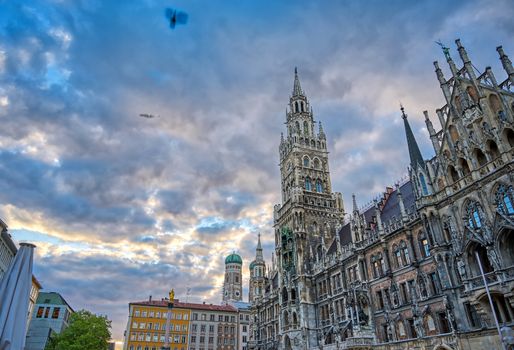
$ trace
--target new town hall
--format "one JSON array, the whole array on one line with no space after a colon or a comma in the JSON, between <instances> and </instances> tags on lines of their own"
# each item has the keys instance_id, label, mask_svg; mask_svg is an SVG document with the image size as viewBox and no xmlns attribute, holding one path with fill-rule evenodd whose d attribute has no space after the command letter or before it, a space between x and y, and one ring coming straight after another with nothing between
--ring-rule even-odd
<instances>
[{"instance_id":1,"label":"new town hall","mask_svg":"<svg viewBox=\"0 0 514 350\"><path fill-rule=\"evenodd\" d=\"M436 130L428 113L423 113L435 154L430 160L423 159L403 108L402 113L410 158L410 179L385 190L383 197L361 210L354 196L351 211L345 211L341 194L332 191L326 137L321 125L316 124L311 107L296 72L286 120L286 135L282 135L279 146L282 202L274 207L275 250L270 265L264 262L260 240L255 260L250 267L250 301L252 305L252 321L249 348L257 350L274 349L501 349L492 311L501 325L514 325L514 67L501 47L497 48L501 63L507 74L507 79L497 77L489 67L479 73L473 65L459 39L456 44L462 65L455 62L446 47L444 53L452 75L445 77L436 61L434 70L444 96L444 105L435 112L442 129ZM477 256L480 260L492 297L492 309L487 296Z\"/></svg>"}]
</instances>

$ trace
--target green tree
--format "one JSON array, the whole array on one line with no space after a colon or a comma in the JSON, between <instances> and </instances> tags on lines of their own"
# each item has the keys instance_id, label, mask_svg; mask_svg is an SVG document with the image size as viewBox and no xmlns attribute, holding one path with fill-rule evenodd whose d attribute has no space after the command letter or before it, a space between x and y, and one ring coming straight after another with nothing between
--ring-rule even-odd
<instances>
[{"instance_id":1,"label":"green tree","mask_svg":"<svg viewBox=\"0 0 514 350\"><path fill-rule=\"evenodd\" d=\"M106 350L111 336L110 330L112 322L103 316L98 316L86 310L81 310L71 315L69 325L66 329L59 334L54 334L50 339L44 350Z\"/></svg>"}]
</instances>

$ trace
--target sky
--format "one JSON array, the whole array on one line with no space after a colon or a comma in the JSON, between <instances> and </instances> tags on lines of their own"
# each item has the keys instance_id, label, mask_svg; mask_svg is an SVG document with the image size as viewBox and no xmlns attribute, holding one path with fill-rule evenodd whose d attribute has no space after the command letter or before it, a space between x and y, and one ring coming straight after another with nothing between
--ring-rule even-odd
<instances>
[{"instance_id":1,"label":"sky","mask_svg":"<svg viewBox=\"0 0 514 350\"><path fill-rule=\"evenodd\" d=\"M225 256L235 250L243 257L246 300L249 262L254 258L257 234L261 232L265 257L269 260L273 249L272 208L280 199L278 146L293 85L294 67L298 67L302 87L314 108L314 119L322 122L327 138L333 190L342 192L348 209L353 192L362 206L407 174L408 153L398 104L403 103L424 157L433 157L422 111L427 109L438 129L435 109L445 104L434 73L433 61L439 60L447 77L451 75L436 40L442 40L450 49L456 63L462 66L453 42L460 37L478 71L491 65L499 82L506 78L495 49L499 44L514 58L514 2L508 0L488 1L257 1L115 1L73 0L24 1L0 0L0 216L17 242L29 241L37 245L33 270L46 291L59 291L75 310L84 308L110 317L114 340L121 341L128 317L128 302L164 297L172 287L180 300L220 303ZM166 6L188 12L189 23L170 29L164 15ZM160 116L152 119L138 117L141 112Z\"/></svg>"}]
</instances>

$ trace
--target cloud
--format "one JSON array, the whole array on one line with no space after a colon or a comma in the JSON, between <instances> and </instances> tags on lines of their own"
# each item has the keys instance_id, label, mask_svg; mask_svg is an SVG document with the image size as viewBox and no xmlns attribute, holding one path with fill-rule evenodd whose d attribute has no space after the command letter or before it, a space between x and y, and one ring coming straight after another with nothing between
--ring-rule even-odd
<instances>
[{"instance_id":1,"label":"cloud","mask_svg":"<svg viewBox=\"0 0 514 350\"><path fill-rule=\"evenodd\" d=\"M76 308L88 307L113 319L114 338L121 341L129 301L166 295L172 281L182 281L176 292L182 300L187 284L194 289L189 300L219 302L225 255L235 250L243 256L246 280L248 263L254 259L257 233L261 232L266 256L269 260L274 244L272 221L273 204L281 201L278 147L292 84L294 66L298 66L302 85L327 135L333 190L342 192L347 202L354 191L361 205L405 174L409 160L399 109L399 100L406 106L411 125L426 158L432 154L421 111L438 109L443 103L431 62L443 56L434 41L440 39L449 44L460 36L477 68L492 65L500 81L504 76L494 48L503 42L506 52L514 53L508 45L513 34L512 18L514 6L506 0L494 4L478 1L441 4L425 1L313 3L309 1L269 3L180 2L176 5L191 15L188 25L170 31L162 15L163 5L152 1L135 4L112 2L8 2L0 17L0 215L17 237L37 243L36 273L47 290L59 291ZM139 118L140 112L160 115L154 119Z\"/></svg>"}]
</instances>

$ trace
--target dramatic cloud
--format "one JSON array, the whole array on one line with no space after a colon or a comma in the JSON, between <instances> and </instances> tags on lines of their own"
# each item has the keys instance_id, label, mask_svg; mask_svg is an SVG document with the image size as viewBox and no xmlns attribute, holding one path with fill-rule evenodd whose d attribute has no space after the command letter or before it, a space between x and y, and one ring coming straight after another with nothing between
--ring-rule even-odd
<instances>
[{"instance_id":1,"label":"dramatic cloud","mask_svg":"<svg viewBox=\"0 0 514 350\"><path fill-rule=\"evenodd\" d=\"M61 292L75 309L88 308L113 319L113 338L121 341L130 301L163 296L173 286L182 300L190 286L189 300L220 302L225 255L235 250L244 257L245 284L248 278L247 267L254 256L257 233L261 232L267 259L273 250L272 209L280 200L278 145L293 81L293 69L297 65L303 87L328 137L333 190L342 192L347 202L355 192L361 206L406 174L409 159L398 104L403 102L424 156L430 157L432 152L421 111L433 111L444 104L432 66L434 60L445 61L435 41L440 39L451 47L455 60L460 63L453 41L460 37L479 71L490 64L500 79L505 78L494 47L503 44L507 53L514 56L514 4L507 0L491 3L484 0L437 3L430 1L352 1L329 3L302 1L273 3L261 2L178 1L173 5L189 13L190 23L170 30L162 13L168 4L160 1L137 2L67 1L0 2L0 217L7 222L16 240L36 242L35 272L46 290ZM153 119L139 118L140 112L156 115Z\"/></svg>"}]
</instances>

